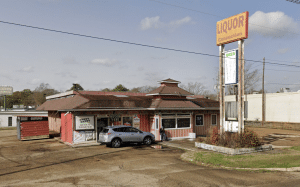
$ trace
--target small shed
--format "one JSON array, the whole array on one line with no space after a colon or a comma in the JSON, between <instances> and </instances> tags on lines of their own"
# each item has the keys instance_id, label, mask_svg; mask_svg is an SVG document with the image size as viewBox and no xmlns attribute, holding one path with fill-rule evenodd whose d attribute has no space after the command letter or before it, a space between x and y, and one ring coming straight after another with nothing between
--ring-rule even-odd
<instances>
[{"instance_id":1,"label":"small shed","mask_svg":"<svg viewBox=\"0 0 300 187\"><path fill-rule=\"evenodd\" d=\"M17 135L19 140L25 140L40 139L49 138L49 132L48 117L42 116L18 116L17 119Z\"/></svg>"}]
</instances>

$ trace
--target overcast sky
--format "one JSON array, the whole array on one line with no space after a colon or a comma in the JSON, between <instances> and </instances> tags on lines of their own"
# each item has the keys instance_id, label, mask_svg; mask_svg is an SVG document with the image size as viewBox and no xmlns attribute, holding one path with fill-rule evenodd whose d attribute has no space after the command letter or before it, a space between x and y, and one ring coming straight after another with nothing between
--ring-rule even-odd
<instances>
[{"instance_id":1,"label":"overcast sky","mask_svg":"<svg viewBox=\"0 0 300 187\"><path fill-rule=\"evenodd\" d=\"M244 12L249 10L249 38L245 40L245 58L252 60L262 60L264 56L267 62L294 65L299 67L287 66L282 66L266 63L266 72L265 76L266 88L268 92L276 92L282 87L288 87L295 91L300 90L300 48L300 5L284 0L253 0L249 1L239 0L156 0L58 0L1 0L0 5L0 21L10 22L38 27L116 40L188 51L218 55L219 48L216 44L216 22L231 16ZM62 91L69 89L73 83L79 83L85 90L99 90L105 88L114 88L118 83L130 88L147 85L156 86L159 80L170 78L186 83L191 82L202 82L209 90L213 90L218 67L218 58L206 56L138 46L41 30L0 23L0 85L13 86L15 92L25 89L33 90L41 83L49 83L52 88ZM253 62L252 68L262 70L262 63ZM237 43L225 45L225 50L237 48Z\"/></svg>"}]
</instances>

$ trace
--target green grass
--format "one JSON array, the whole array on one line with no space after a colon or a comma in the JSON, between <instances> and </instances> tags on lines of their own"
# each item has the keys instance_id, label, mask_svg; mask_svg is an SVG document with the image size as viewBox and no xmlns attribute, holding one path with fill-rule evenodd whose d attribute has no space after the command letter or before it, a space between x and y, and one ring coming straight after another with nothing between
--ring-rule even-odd
<instances>
[{"instance_id":1,"label":"green grass","mask_svg":"<svg viewBox=\"0 0 300 187\"><path fill-rule=\"evenodd\" d=\"M16 130L18 128L16 127L0 127L0 130Z\"/></svg>"},{"instance_id":2,"label":"green grass","mask_svg":"<svg viewBox=\"0 0 300 187\"><path fill-rule=\"evenodd\" d=\"M295 150L297 151L300 151L300 146L295 146L293 147L289 148Z\"/></svg>"},{"instance_id":3,"label":"green grass","mask_svg":"<svg viewBox=\"0 0 300 187\"><path fill-rule=\"evenodd\" d=\"M264 154L246 155L248 154L242 155L225 155L218 153L204 153L198 152L200 153L195 153L194 157L195 157L193 160L217 166L233 167L244 168L281 168L300 167L300 154Z\"/></svg>"}]
</instances>

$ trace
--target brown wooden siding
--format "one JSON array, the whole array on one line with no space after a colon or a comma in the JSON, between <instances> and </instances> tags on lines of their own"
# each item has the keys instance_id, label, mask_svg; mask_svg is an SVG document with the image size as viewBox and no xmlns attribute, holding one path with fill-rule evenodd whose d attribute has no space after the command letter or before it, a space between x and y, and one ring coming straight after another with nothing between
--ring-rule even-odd
<instances>
[{"instance_id":1,"label":"brown wooden siding","mask_svg":"<svg viewBox=\"0 0 300 187\"><path fill-rule=\"evenodd\" d=\"M48 117L49 125L49 129L50 131L54 131L60 133L61 125L61 117L59 112L53 111L48 111Z\"/></svg>"}]
</instances>

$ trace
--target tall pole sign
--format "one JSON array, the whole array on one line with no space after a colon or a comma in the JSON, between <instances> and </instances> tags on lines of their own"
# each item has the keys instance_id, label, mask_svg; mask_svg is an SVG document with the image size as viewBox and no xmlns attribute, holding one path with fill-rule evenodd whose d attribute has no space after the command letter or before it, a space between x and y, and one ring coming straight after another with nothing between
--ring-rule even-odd
<instances>
[{"instance_id":1,"label":"tall pole sign","mask_svg":"<svg viewBox=\"0 0 300 187\"><path fill-rule=\"evenodd\" d=\"M244 131L244 39L248 39L248 25L249 11L244 12L217 22L216 29L216 43L219 48L219 83L220 93L219 97L220 107L220 130L222 134L224 132L225 122L225 83L230 85L228 78L230 78L231 84L236 84L234 81L238 80L238 132L240 133ZM225 68L224 59L233 57L226 56L224 53L225 44L234 42L238 40L238 51L235 51L235 55L238 55L238 68L236 68L238 74L237 76L236 71L226 72L229 68ZM225 80L225 74L226 76L226 83Z\"/></svg>"}]
</instances>

